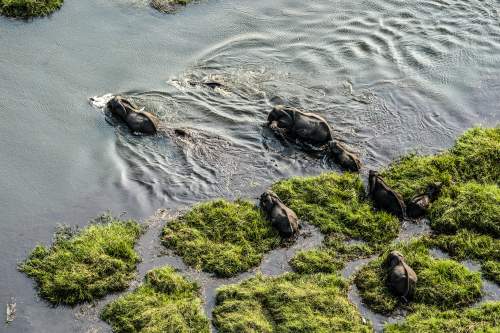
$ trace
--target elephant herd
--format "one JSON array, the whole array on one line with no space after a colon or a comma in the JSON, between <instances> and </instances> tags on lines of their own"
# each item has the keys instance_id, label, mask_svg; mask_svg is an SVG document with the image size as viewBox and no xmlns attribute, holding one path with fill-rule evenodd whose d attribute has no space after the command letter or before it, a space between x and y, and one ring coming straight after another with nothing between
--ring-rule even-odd
<instances>
[{"instance_id":1,"label":"elephant herd","mask_svg":"<svg viewBox=\"0 0 500 333\"><path fill-rule=\"evenodd\" d=\"M323 152L343 169L355 172L360 170L361 165L358 157L347 149L343 144L334 140L331 128L327 121L320 116L312 113L306 113L294 108L282 105L276 105L270 112L267 119L267 125L279 139L288 141L307 149L312 148ZM431 202L435 200L440 192L441 184L437 183L429 186L424 193L418 195L405 202L400 194L386 184L382 177L376 171L370 170L368 180L368 197L372 202L375 209L385 211L401 218L419 218L425 214ZM159 120L150 113L138 108L132 101L120 96L116 96L107 103L107 110L114 116L125 122L132 132L150 135L156 134L158 130ZM276 228L283 238L293 238L299 233L299 219L292 209L286 206L274 192L268 190L260 196L260 207L274 228ZM387 274L387 285L391 291L405 301L409 299L414 291L417 280L416 273L405 262L401 253L394 251L389 254L385 263Z\"/></svg>"}]
</instances>

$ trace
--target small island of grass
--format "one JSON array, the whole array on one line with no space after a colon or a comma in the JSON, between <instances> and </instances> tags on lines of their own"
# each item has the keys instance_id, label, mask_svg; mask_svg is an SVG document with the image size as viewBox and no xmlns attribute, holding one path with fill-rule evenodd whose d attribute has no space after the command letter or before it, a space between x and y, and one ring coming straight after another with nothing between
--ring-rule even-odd
<instances>
[{"instance_id":1,"label":"small island of grass","mask_svg":"<svg viewBox=\"0 0 500 333\"><path fill-rule=\"evenodd\" d=\"M162 13L170 14L175 12L179 6L185 6L193 1L194 0L150 0L150 6L158 11Z\"/></svg>"},{"instance_id":2,"label":"small island of grass","mask_svg":"<svg viewBox=\"0 0 500 333\"><path fill-rule=\"evenodd\" d=\"M142 227L136 222L132 220L124 221L116 219L109 215L104 215L92 221L90 225L79 231L73 233L67 229L63 229L56 234L54 242L50 248L40 245L36 247L25 261L19 265L19 269L37 282L40 296L53 304L64 304L73 305L103 297L109 293L123 290L127 288L130 281L134 278L136 265L139 261L139 256L134 249L135 244L142 232Z\"/></svg>"},{"instance_id":3,"label":"small island of grass","mask_svg":"<svg viewBox=\"0 0 500 333\"><path fill-rule=\"evenodd\" d=\"M37 17L42 16L46 16L50 14L59 9L63 5L64 0L0 0L0 14L10 17L25 18Z\"/></svg>"}]
</instances>

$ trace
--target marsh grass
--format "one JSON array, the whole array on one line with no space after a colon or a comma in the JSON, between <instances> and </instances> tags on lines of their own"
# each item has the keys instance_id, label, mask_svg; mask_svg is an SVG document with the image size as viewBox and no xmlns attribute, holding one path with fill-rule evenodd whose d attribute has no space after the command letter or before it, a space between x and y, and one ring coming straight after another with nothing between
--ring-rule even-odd
<instances>
[{"instance_id":1,"label":"marsh grass","mask_svg":"<svg viewBox=\"0 0 500 333\"><path fill-rule=\"evenodd\" d=\"M402 323L386 324L383 332L390 333L411 333L416 332L423 333L446 332L460 333L483 332L498 332L500 327L500 302L488 302L477 307L458 310L450 310L444 311L440 308L423 306L419 306L415 312L407 317Z\"/></svg>"},{"instance_id":2,"label":"marsh grass","mask_svg":"<svg viewBox=\"0 0 500 333\"><path fill-rule=\"evenodd\" d=\"M19 269L37 282L40 296L54 304L64 303L70 305L93 300L104 296L109 293L123 290L128 287L129 283L134 278L136 265L139 261L139 257L133 247L144 229L134 220L121 221L109 215L104 215L92 221L87 227L75 232L71 232L67 229L63 229L56 233L54 241L50 249L40 244L35 248L24 262L19 265Z\"/></svg>"},{"instance_id":3,"label":"marsh grass","mask_svg":"<svg viewBox=\"0 0 500 333\"><path fill-rule=\"evenodd\" d=\"M229 202L225 200L216 200L197 205L185 214L174 220L167 223L163 230L162 238L164 245L173 250L182 257L186 264L221 277L230 277L247 270L258 265L265 253L279 246L281 241L278 234L266 219L261 211L252 203L240 200L233 202Z\"/></svg>"},{"instance_id":4,"label":"marsh grass","mask_svg":"<svg viewBox=\"0 0 500 333\"><path fill-rule=\"evenodd\" d=\"M500 127L492 128L483 128L477 127L468 130L457 139L453 147L448 150L436 155L420 156L413 154L408 155L393 163L381 173L387 183L407 199L424 192L428 185L439 181L446 187L454 183L474 181L480 183L495 183L499 186L500 178Z\"/></svg>"},{"instance_id":5,"label":"marsh grass","mask_svg":"<svg viewBox=\"0 0 500 333\"><path fill-rule=\"evenodd\" d=\"M377 250L365 243L359 243L349 244L343 235L333 235L326 238L323 245L319 248L308 250L304 250L299 252L290 260L290 264L295 272L302 274L325 273L337 273L344 268L345 264L349 261L361 258L365 258L373 254Z\"/></svg>"},{"instance_id":6,"label":"marsh grass","mask_svg":"<svg viewBox=\"0 0 500 333\"><path fill-rule=\"evenodd\" d=\"M140 332L155 333L209 333L209 322L203 312L199 295L199 287L195 282L190 282L170 267L166 266L149 271L146 275L144 283L131 292L106 305L101 314L101 318L112 325L114 333L136 333Z\"/></svg>"},{"instance_id":7,"label":"marsh grass","mask_svg":"<svg viewBox=\"0 0 500 333\"><path fill-rule=\"evenodd\" d=\"M373 244L380 244L385 243L395 238L399 232L400 224L397 218L387 213L374 211L370 202L365 199L364 185L357 174L349 173L340 174L332 172L313 177L295 177L275 183L272 187L273 191L302 219L320 228L321 232L328 234L338 233L354 239L361 239Z\"/></svg>"},{"instance_id":8,"label":"marsh grass","mask_svg":"<svg viewBox=\"0 0 500 333\"><path fill-rule=\"evenodd\" d=\"M355 278L355 282L358 288L360 295L366 304L376 312L390 314L399 307L404 307L412 311L413 306L420 304L438 307L442 309L453 309L469 305L477 301L482 295L482 283L479 273L469 271L466 267L453 260L435 259L429 255L428 246L424 240L420 239L405 243L395 244L377 259L371 262L359 271ZM382 266L388 254L391 250L398 250L404 255L406 263L416 272L418 279L413 299L409 305L402 304L398 298L392 295L386 284L387 270Z\"/></svg>"},{"instance_id":9,"label":"marsh grass","mask_svg":"<svg viewBox=\"0 0 500 333\"><path fill-rule=\"evenodd\" d=\"M163 13L168 13L166 14L174 13L179 6L185 6L193 1L194 0L150 0L150 3L151 7Z\"/></svg>"},{"instance_id":10,"label":"marsh grass","mask_svg":"<svg viewBox=\"0 0 500 333\"><path fill-rule=\"evenodd\" d=\"M284 333L301 332L316 333L339 332L372 332L371 327L364 323L355 306L348 301L347 297L348 285L347 281L335 275L327 274L301 275L289 273L278 277L266 277L258 275L237 285L225 286L218 290L217 299L217 305L213 313L213 322L220 333L251 332L266 333L277 332Z\"/></svg>"},{"instance_id":11,"label":"marsh grass","mask_svg":"<svg viewBox=\"0 0 500 333\"><path fill-rule=\"evenodd\" d=\"M0 14L11 17L26 18L41 16L45 16L50 14L59 9L62 5L64 0L0 0Z\"/></svg>"}]
</instances>

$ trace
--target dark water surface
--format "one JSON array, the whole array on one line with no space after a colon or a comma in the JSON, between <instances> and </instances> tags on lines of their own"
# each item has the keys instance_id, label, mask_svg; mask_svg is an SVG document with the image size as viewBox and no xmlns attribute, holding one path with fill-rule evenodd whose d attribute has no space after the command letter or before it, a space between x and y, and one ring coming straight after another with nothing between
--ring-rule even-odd
<instances>
[{"instance_id":1,"label":"dark water surface","mask_svg":"<svg viewBox=\"0 0 500 333\"><path fill-rule=\"evenodd\" d=\"M474 124L495 125L500 121L500 2L496 0L372 1L210 0L191 5L176 15L164 16L133 0L85 1L67 0L62 10L47 18L24 22L0 17L0 259L0 312L13 296L17 304L17 319L9 326L0 325L0 332L101 332L109 329L97 320L90 323L84 309L52 308L37 298L31 281L15 270L16 266L39 241L48 245L57 222L83 226L88 219L108 209L144 219L160 208L181 208L201 200L224 196L254 198L276 179L296 175L315 174L335 167L283 145L262 127L274 95L289 103L323 115L334 127L335 135L359 152L366 167L379 168L407 151L431 153L450 146L456 137ZM110 126L101 111L87 103L89 97L109 93L130 95L161 117L165 134L152 138L135 138L124 128ZM223 83L226 87L214 89L194 84L208 79ZM189 128L187 137L176 136L172 128ZM263 270L281 261L266 261ZM271 256L287 257L277 252Z\"/></svg>"}]
</instances>

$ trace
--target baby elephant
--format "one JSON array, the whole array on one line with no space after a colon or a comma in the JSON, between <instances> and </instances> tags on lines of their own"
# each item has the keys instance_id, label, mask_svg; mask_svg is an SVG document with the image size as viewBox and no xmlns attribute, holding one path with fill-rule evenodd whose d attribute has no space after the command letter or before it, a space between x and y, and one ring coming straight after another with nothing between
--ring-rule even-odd
<instances>
[{"instance_id":1,"label":"baby elephant","mask_svg":"<svg viewBox=\"0 0 500 333\"><path fill-rule=\"evenodd\" d=\"M369 180L368 194L374 204L375 208L383 210L393 214L399 217L406 217L406 206L401 195L388 186L376 171L370 170L368 182Z\"/></svg>"},{"instance_id":2,"label":"baby elephant","mask_svg":"<svg viewBox=\"0 0 500 333\"><path fill-rule=\"evenodd\" d=\"M411 199L406 205L407 207L406 212L408 217L413 218L417 218L421 217L425 215L432 202L436 199L440 192L443 183L434 183L429 185L424 193L416 196Z\"/></svg>"},{"instance_id":3,"label":"baby elephant","mask_svg":"<svg viewBox=\"0 0 500 333\"><path fill-rule=\"evenodd\" d=\"M361 168L361 164L358 158L352 153L347 150L343 145L333 140L329 142L328 147L329 154L335 162L345 169L349 171L357 172Z\"/></svg>"},{"instance_id":4,"label":"baby elephant","mask_svg":"<svg viewBox=\"0 0 500 333\"><path fill-rule=\"evenodd\" d=\"M116 96L107 103L107 108L111 113L113 115L124 121L133 132L135 132L152 135L156 134L159 122L159 120L153 115L151 113L140 110L134 103L120 96Z\"/></svg>"},{"instance_id":5,"label":"baby elephant","mask_svg":"<svg viewBox=\"0 0 500 333\"><path fill-rule=\"evenodd\" d=\"M289 238L297 234L299 230L299 224L298 219L295 213L282 202L277 195L273 192L268 190L261 195L260 200L260 206L262 210L266 213L267 217L271 222L272 226L277 229L281 236L285 238Z\"/></svg>"},{"instance_id":6,"label":"baby elephant","mask_svg":"<svg viewBox=\"0 0 500 333\"><path fill-rule=\"evenodd\" d=\"M388 286L393 294L402 298L406 302L413 296L415 289L417 281L417 276L413 269L405 263L404 258L400 252L396 251L392 251L389 255L387 259L386 265L388 269L388 278L387 280Z\"/></svg>"},{"instance_id":7,"label":"baby elephant","mask_svg":"<svg viewBox=\"0 0 500 333\"><path fill-rule=\"evenodd\" d=\"M292 108L279 105L274 107L268 116L267 124L271 129L277 133L282 134L288 139L295 140L315 145L323 145L332 139L331 130L327 122L320 116L310 113L305 113L293 108Z\"/></svg>"}]
</instances>

